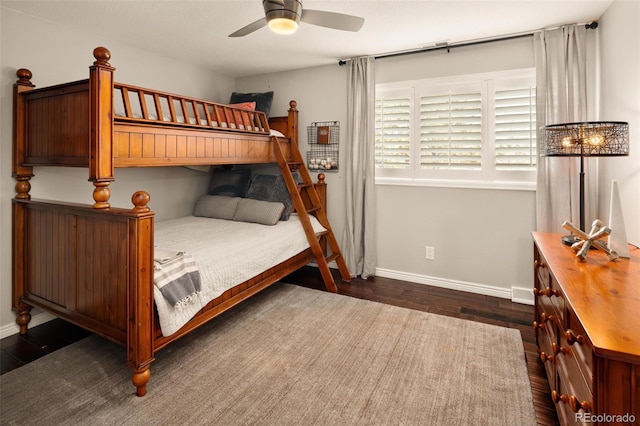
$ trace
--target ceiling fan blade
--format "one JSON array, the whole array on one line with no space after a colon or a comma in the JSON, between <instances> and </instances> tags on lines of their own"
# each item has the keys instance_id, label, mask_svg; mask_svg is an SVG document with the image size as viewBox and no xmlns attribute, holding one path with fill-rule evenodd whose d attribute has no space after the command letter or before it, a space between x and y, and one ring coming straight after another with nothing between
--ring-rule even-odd
<instances>
[{"instance_id":1,"label":"ceiling fan blade","mask_svg":"<svg viewBox=\"0 0 640 426\"><path fill-rule=\"evenodd\" d=\"M333 12L303 9L301 17L301 21L307 23L315 25L339 30L356 32L364 25L364 19L359 17Z\"/></svg>"},{"instance_id":2,"label":"ceiling fan blade","mask_svg":"<svg viewBox=\"0 0 640 426\"><path fill-rule=\"evenodd\" d=\"M247 35L267 25L266 18L262 18L236 31L227 37L242 37Z\"/></svg>"}]
</instances>

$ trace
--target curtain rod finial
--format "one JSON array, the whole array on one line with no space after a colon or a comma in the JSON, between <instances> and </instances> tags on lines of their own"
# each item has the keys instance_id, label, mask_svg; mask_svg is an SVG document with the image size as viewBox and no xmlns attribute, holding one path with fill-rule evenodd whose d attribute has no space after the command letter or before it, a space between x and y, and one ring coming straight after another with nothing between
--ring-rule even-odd
<instances>
[{"instance_id":1,"label":"curtain rod finial","mask_svg":"<svg viewBox=\"0 0 640 426\"><path fill-rule=\"evenodd\" d=\"M345 60L339 60L338 63L339 67L340 66L346 65L347 61Z\"/></svg>"},{"instance_id":2,"label":"curtain rod finial","mask_svg":"<svg viewBox=\"0 0 640 426\"><path fill-rule=\"evenodd\" d=\"M585 27L587 29L596 29L598 26L598 22L596 21L594 21L589 24L586 24Z\"/></svg>"}]
</instances>

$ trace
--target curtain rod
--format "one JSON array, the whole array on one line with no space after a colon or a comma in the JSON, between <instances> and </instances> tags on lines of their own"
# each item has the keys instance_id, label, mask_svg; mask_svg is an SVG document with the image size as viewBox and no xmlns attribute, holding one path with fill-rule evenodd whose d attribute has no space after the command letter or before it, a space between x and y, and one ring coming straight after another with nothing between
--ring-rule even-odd
<instances>
[{"instance_id":1,"label":"curtain rod","mask_svg":"<svg viewBox=\"0 0 640 426\"><path fill-rule=\"evenodd\" d=\"M460 47L464 47L489 43L504 41L533 36L539 31L501 36L492 38L473 40L450 44L445 42L443 43L437 43L433 46L424 48L386 53L375 55L374 59L394 57L445 49L449 52L451 48ZM598 21L594 21L590 23L584 24L586 29L594 29L598 27ZM341 66L345 65L348 61L348 59L342 59L337 62Z\"/></svg>"}]
</instances>

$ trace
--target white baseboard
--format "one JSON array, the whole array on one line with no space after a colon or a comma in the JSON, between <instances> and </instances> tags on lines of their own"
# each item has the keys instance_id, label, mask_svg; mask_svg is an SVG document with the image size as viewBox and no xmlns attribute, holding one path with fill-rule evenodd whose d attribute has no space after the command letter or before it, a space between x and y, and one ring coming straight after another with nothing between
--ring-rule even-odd
<instances>
[{"instance_id":1,"label":"white baseboard","mask_svg":"<svg viewBox=\"0 0 640 426\"><path fill-rule=\"evenodd\" d=\"M535 302L534 296L532 290L533 289L528 288L512 287L512 297L511 299L513 302L525 304L534 306Z\"/></svg>"},{"instance_id":2,"label":"white baseboard","mask_svg":"<svg viewBox=\"0 0 640 426\"><path fill-rule=\"evenodd\" d=\"M449 289L496 297L508 299L516 303L520 303L533 305L534 301L532 291L515 287L508 289L498 287L490 286L483 284L452 280L386 269L380 268L376 268L376 276L384 277Z\"/></svg>"},{"instance_id":3,"label":"white baseboard","mask_svg":"<svg viewBox=\"0 0 640 426\"><path fill-rule=\"evenodd\" d=\"M56 318L56 317L46 312L41 312L34 315L29 323L29 329L52 320ZM0 339L8 337L15 334L19 333L19 326L15 323L9 324L0 327Z\"/></svg>"}]
</instances>

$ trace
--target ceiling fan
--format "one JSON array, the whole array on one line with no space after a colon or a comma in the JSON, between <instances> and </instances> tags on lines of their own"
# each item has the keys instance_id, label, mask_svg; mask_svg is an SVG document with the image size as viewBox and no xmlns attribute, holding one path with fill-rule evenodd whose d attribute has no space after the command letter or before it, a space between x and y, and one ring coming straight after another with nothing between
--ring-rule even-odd
<instances>
[{"instance_id":1,"label":"ceiling fan","mask_svg":"<svg viewBox=\"0 0 640 426\"><path fill-rule=\"evenodd\" d=\"M273 31L280 34L292 34L297 30L299 22L302 22L328 28L354 32L359 30L364 23L364 19L356 16L332 12L315 10L303 9L302 0L263 0L263 5L266 16L240 29L229 35L229 37L240 37L245 36L267 25Z\"/></svg>"}]
</instances>

